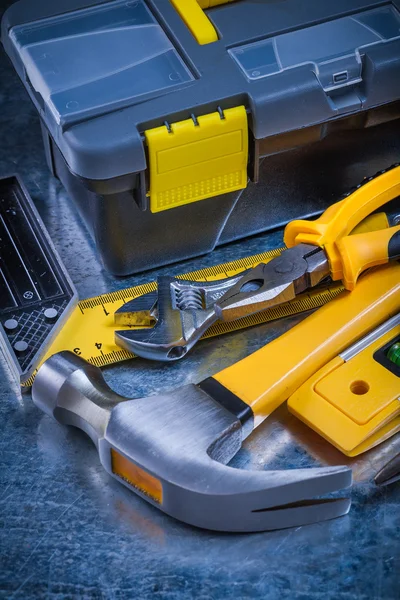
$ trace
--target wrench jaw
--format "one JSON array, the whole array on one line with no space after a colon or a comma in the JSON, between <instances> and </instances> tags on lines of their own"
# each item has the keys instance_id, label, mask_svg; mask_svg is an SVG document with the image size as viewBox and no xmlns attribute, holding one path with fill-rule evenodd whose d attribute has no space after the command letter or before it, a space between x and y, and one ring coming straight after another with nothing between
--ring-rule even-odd
<instances>
[{"instance_id":1,"label":"wrench jaw","mask_svg":"<svg viewBox=\"0 0 400 600\"><path fill-rule=\"evenodd\" d=\"M214 308L214 303L216 299L223 295L228 286L232 286L239 278L235 277L220 282L196 282L181 280L170 277L159 277L158 282L158 292L152 292L136 299L124 305L115 313L115 325L149 325L152 319L156 321L154 326L143 329L129 329L115 332L115 342L121 347L143 358L168 362L181 359L187 353L206 331L217 319Z\"/></svg>"},{"instance_id":2,"label":"wrench jaw","mask_svg":"<svg viewBox=\"0 0 400 600\"><path fill-rule=\"evenodd\" d=\"M131 327L149 327L154 326L158 319L158 310L157 306L158 296L157 291L153 291L140 296L139 296L124 304L114 313L114 324L118 327L122 327L126 326Z\"/></svg>"},{"instance_id":3,"label":"wrench jaw","mask_svg":"<svg viewBox=\"0 0 400 600\"><path fill-rule=\"evenodd\" d=\"M61 422L79 427L89 435L97 446L102 464L109 473L140 496L169 515L188 524L217 531L245 532L262 531L301 525L333 518L347 513L351 501L342 498L322 500L318 497L351 486L351 470L346 467L317 468L282 471L259 471L241 470L226 466L240 448L245 434L240 420L196 385L188 385L169 393L146 398L128 399L114 393L105 382L100 370L67 351L53 356L40 368L32 388L32 398L37 405Z\"/></svg>"},{"instance_id":4,"label":"wrench jaw","mask_svg":"<svg viewBox=\"0 0 400 600\"><path fill-rule=\"evenodd\" d=\"M115 341L117 345L134 354L143 358L168 362L182 358L186 354L193 344L190 345L187 340L180 335L180 315L176 314L169 322L158 320L155 326L149 331L137 329L138 330L124 330L115 332ZM168 343L164 341L173 335L173 331L177 332L172 342Z\"/></svg>"},{"instance_id":5,"label":"wrench jaw","mask_svg":"<svg viewBox=\"0 0 400 600\"><path fill-rule=\"evenodd\" d=\"M176 309L171 311L169 319L159 317L154 327L147 329L124 330L115 332L115 342L121 347L143 358L168 362L178 360L184 357L207 330L216 320L214 310L194 311L181 311Z\"/></svg>"},{"instance_id":6,"label":"wrench jaw","mask_svg":"<svg viewBox=\"0 0 400 600\"><path fill-rule=\"evenodd\" d=\"M130 329L115 332L115 341L119 346L144 358L168 361L173 359L174 347L177 358L186 354L187 341L184 336L183 324L180 311L174 308L171 293L171 284L175 279L164 277L158 279L158 292L153 292L137 298L122 306L115 314L115 325L125 322L150 324L151 318L156 318L155 325L142 329Z\"/></svg>"}]
</instances>

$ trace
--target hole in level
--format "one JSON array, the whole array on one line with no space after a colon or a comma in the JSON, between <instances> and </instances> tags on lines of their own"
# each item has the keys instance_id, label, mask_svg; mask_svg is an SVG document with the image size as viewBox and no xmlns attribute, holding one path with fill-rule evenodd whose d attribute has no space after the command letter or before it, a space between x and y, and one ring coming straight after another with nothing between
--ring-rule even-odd
<instances>
[{"instance_id":1,"label":"hole in level","mask_svg":"<svg viewBox=\"0 0 400 600\"><path fill-rule=\"evenodd\" d=\"M353 394L358 395L362 395L366 394L369 390L370 389L369 384L365 381L359 380L354 382L350 385L350 389Z\"/></svg>"},{"instance_id":2,"label":"hole in level","mask_svg":"<svg viewBox=\"0 0 400 600\"><path fill-rule=\"evenodd\" d=\"M240 288L240 292L243 293L251 292L259 290L263 285L265 281L258 279L254 279L256 280L251 280L244 283L242 287Z\"/></svg>"},{"instance_id":3,"label":"hole in level","mask_svg":"<svg viewBox=\"0 0 400 600\"><path fill-rule=\"evenodd\" d=\"M167 356L171 359L178 359L182 357L186 354L187 350L186 346L178 346L170 349Z\"/></svg>"}]
</instances>

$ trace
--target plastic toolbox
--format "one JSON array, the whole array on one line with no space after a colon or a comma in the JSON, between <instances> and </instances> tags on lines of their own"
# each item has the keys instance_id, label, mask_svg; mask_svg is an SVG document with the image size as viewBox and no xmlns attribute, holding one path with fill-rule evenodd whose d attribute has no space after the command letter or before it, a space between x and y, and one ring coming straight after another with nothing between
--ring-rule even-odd
<instances>
[{"instance_id":1,"label":"plastic toolbox","mask_svg":"<svg viewBox=\"0 0 400 600\"><path fill-rule=\"evenodd\" d=\"M208 252L217 244L276 227L293 218L315 215L362 179L400 159L400 0L389 2L369 0L283 0L279 1L161 0L21 0L9 8L2 19L2 42L40 115L48 164L78 205L94 237L106 268L115 274L124 275Z\"/></svg>"}]
</instances>

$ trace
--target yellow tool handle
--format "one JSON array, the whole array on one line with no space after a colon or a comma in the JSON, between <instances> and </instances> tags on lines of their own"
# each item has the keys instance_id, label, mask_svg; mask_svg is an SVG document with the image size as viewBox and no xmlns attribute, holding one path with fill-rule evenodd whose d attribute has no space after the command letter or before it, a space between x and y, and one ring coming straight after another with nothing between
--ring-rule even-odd
<instances>
[{"instance_id":1,"label":"yellow tool handle","mask_svg":"<svg viewBox=\"0 0 400 600\"><path fill-rule=\"evenodd\" d=\"M355 228L351 233L351 235L362 233L366 233L372 231L376 231L390 227L389 219L388 215L384 212L378 212L380 213L375 213L369 216L365 219L358 225Z\"/></svg>"},{"instance_id":2,"label":"yellow tool handle","mask_svg":"<svg viewBox=\"0 0 400 600\"><path fill-rule=\"evenodd\" d=\"M376 270L372 270L363 277L353 292L344 291L336 298L283 335L248 357L219 373L212 378L222 385L222 390L227 390L251 408L254 416L255 427L283 402L312 375L340 352L388 318L388 315L398 310L400 305L400 264L396 262Z\"/></svg>"},{"instance_id":3,"label":"yellow tool handle","mask_svg":"<svg viewBox=\"0 0 400 600\"><path fill-rule=\"evenodd\" d=\"M342 257L338 247L338 242L350 234L357 225L369 215L396 197L400 196L400 166L395 166L363 184L343 200L331 206L316 221L299 220L289 223L285 229L284 240L287 247L292 247L300 243L311 244L323 248L328 256L332 278L336 280L343 279L343 270Z\"/></svg>"},{"instance_id":4,"label":"yellow tool handle","mask_svg":"<svg viewBox=\"0 0 400 600\"><path fill-rule=\"evenodd\" d=\"M371 267L385 264L389 261L400 257L400 225L388 229L344 237L337 242L337 248L341 258L343 274L342 278L345 289L353 290L357 281L358 277L362 272Z\"/></svg>"}]
</instances>

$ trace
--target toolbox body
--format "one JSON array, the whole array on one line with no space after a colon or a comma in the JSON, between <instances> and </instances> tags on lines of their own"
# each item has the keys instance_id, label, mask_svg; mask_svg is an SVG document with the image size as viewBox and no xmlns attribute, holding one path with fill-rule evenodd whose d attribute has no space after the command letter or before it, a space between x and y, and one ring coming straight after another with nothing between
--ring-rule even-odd
<instances>
[{"instance_id":1,"label":"toolbox body","mask_svg":"<svg viewBox=\"0 0 400 600\"><path fill-rule=\"evenodd\" d=\"M365 177L400 160L400 0L389 2L366 0L252 2L241 0L209 9L204 17L216 38L206 42L179 7L179 0L57 0L20 0L6 12L2 22L2 42L40 115L48 164L78 205L94 237L106 268L116 275L124 275L202 254L221 244L286 223L290 219L316 215Z\"/></svg>"}]
</instances>

